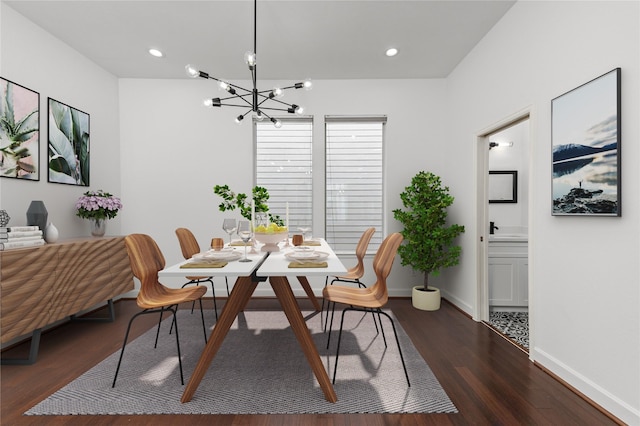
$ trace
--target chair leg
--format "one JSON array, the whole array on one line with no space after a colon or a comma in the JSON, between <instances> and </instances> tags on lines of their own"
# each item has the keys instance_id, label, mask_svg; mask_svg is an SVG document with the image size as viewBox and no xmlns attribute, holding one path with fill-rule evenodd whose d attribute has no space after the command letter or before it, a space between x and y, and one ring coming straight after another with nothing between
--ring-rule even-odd
<instances>
[{"instance_id":1,"label":"chair leg","mask_svg":"<svg viewBox=\"0 0 640 426\"><path fill-rule=\"evenodd\" d=\"M345 314L347 310L350 310L350 308L345 308L342 312L338 340L336 352L336 356L333 376L332 383L335 384L336 375L340 348L342 331L343 331L343 326ZM335 301L334 304L335 306Z\"/></svg>"},{"instance_id":2,"label":"chair leg","mask_svg":"<svg viewBox=\"0 0 640 426\"><path fill-rule=\"evenodd\" d=\"M136 314L130 319L125 335L122 348L112 385L114 389L116 383L123 357L127 341L133 321L140 315L160 312L160 321L165 310L170 310L173 314L172 326L175 325L177 347L178 353L178 357L180 368L181 382L184 386L184 379L183 375L179 341L176 314L176 310L172 307L164 307L160 309L148 310L144 310ZM158 328L154 348L157 347L157 343L159 332L159 326Z\"/></svg>"},{"instance_id":3,"label":"chair leg","mask_svg":"<svg viewBox=\"0 0 640 426\"><path fill-rule=\"evenodd\" d=\"M157 328L155 341L154 348L157 348L157 346L162 319L164 311L164 308L161 308L159 312L160 312L160 314ZM171 333L171 329L170 330L170 335ZM172 328L173 326L173 322L172 324Z\"/></svg>"},{"instance_id":4,"label":"chair leg","mask_svg":"<svg viewBox=\"0 0 640 426\"><path fill-rule=\"evenodd\" d=\"M379 309L378 313L384 315L390 320L394 333L399 353L403 366L405 374L406 379L409 387L411 386L404 358L402 352L399 340L393 319L385 312Z\"/></svg>"},{"instance_id":5,"label":"chair leg","mask_svg":"<svg viewBox=\"0 0 640 426\"><path fill-rule=\"evenodd\" d=\"M148 312L145 310L134 315L129 321L122 347L121 352L117 366L114 378L112 385L112 388L114 388L116 383L117 378L121 364L124 352L130 331L131 326L135 318L136 318L140 315L141 315ZM161 314L162 316L162 311Z\"/></svg>"},{"instance_id":6,"label":"chair leg","mask_svg":"<svg viewBox=\"0 0 640 426\"><path fill-rule=\"evenodd\" d=\"M228 297L230 296L229 285L227 276L225 276L225 280L227 293Z\"/></svg>"},{"instance_id":7,"label":"chair leg","mask_svg":"<svg viewBox=\"0 0 640 426\"><path fill-rule=\"evenodd\" d=\"M383 337L384 345L385 343L385 348L387 347L386 334L385 336L383 325L380 316L382 312L380 308L377 309L378 316L378 320L380 323L380 327L381 333ZM374 310L371 310L373 316L375 322L375 315Z\"/></svg>"},{"instance_id":8,"label":"chair leg","mask_svg":"<svg viewBox=\"0 0 640 426\"><path fill-rule=\"evenodd\" d=\"M187 286L192 284L199 285L199 281L190 280L190 281L184 284L183 284L181 288L183 288ZM191 314L193 314L195 304L195 300L194 302L193 300L191 310Z\"/></svg>"},{"instance_id":9,"label":"chair leg","mask_svg":"<svg viewBox=\"0 0 640 426\"><path fill-rule=\"evenodd\" d=\"M332 305L331 317L331 321L329 325L328 335L327 340L327 344L326 348L328 349L329 348L331 333L334 315L335 309L335 302L333 302ZM329 300L328 304L327 309L329 309L329 305L331 305L331 303ZM325 325L325 330L326 328L326 323ZM327 312L327 316L328 318L328 314Z\"/></svg>"},{"instance_id":10,"label":"chair leg","mask_svg":"<svg viewBox=\"0 0 640 426\"><path fill-rule=\"evenodd\" d=\"M202 303L202 299L200 298L198 299L200 307L202 324L203 328L205 344L207 343L207 332L204 319L204 315Z\"/></svg>"},{"instance_id":11,"label":"chair leg","mask_svg":"<svg viewBox=\"0 0 640 426\"><path fill-rule=\"evenodd\" d=\"M206 280L211 282L212 293L213 297L214 309L215 319L217 323L218 320L217 304L215 290L214 285L212 280Z\"/></svg>"},{"instance_id":12,"label":"chair leg","mask_svg":"<svg viewBox=\"0 0 640 426\"><path fill-rule=\"evenodd\" d=\"M403 367L408 386L409 387L411 386L405 361L402 352L399 340L393 319L385 312L378 308L377 311L378 315L384 315L388 318L391 323L394 333L399 353ZM350 308L348 307L343 310L342 315L338 339L334 369L333 379L332 383L335 384L339 354L342 333L345 314L347 310L361 311L366 312L370 309L364 309ZM386 340L384 337L384 331L382 331L383 337L385 341L385 347L387 347ZM380 326L382 330L382 322Z\"/></svg>"},{"instance_id":13,"label":"chair leg","mask_svg":"<svg viewBox=\"0 0 640 426\"><path fill-rule=\"evenodd\" d=\"M323 296L322 302L320 314L321 323L322 325L322 317L324 312L325 300ZM328 283L328 280L329 276L326 276L325 281L325 286L323 287L327 287ZM323 331L326 331L326 320L325 318L324 324Z\"/></svg>"},{"instance_id":14,"label":"chair leg","mask_svg":"<svg viewBox=\"0 0 640 426\"><path fill-rule=\"evenodd\" d=\"M173 323L175 326L175 330L177 349L179 365L181 381L181 384L184 385L184 380L181 356L179 338L178 332L177 315L177 307L175 308L171 307L166 309L170 310L173 314Z\"/></svg>"}]
</instances>

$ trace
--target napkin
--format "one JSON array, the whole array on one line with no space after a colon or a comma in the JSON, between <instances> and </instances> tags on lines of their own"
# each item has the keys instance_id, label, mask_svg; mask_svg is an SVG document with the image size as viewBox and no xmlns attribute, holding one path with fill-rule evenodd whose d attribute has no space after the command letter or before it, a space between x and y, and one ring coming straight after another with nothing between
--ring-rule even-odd
<instances>
[{"instance_id":1,"label":"napkin","mask_svg":"<svg viewBox=\"0 0 640 426\"><path fill-rule=\"evenodd\" d=\"M299 262L298 261L294 262L290 262L288 266L290 268L324 268L328 267L328 266L327 262L304 261Z\"/></svg>"},{"instance_id":2,"label":"napkin","mask_svg":"<svg viewBox=\"0 0 640 426\"><path fill-rule=\"evenodd\" d=\"M230 246L250 246L253 244L252 241L245 243L241 240L235 240L230 243Z\"/></svg>"},{"instance_id":3,"label":"napkin","mask_svg":"<svg viewBox=\"0 0 640 426\"><path fill-rule=\"evenodd\" d=\"M186 263L180 266L180 268L221 268L227 265L228 262L220 261L216 261L214 262L194 262Z\"/></svg>"},{"instance_id":4,"label":"napkin","mask_svg":"<svg viewBox=\"0 0 640 426\"><path fill-rule=\"evenodd\" d=\"M301 246L321 246L321 245L320 241L307 240L302 243Z\"/></svg>"}]
</instances>

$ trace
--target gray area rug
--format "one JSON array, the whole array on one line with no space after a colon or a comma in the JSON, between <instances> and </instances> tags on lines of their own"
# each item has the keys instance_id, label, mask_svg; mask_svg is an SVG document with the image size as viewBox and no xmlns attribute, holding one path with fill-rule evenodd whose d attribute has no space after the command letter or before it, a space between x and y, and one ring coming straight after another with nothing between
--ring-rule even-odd
<instances>
[{"instance_id":1,"label":"gray area rug","mask_svg":"<svg viewBox=\"0 0 640 426\"><path fill-rule=\"evenodd\" d=\"M175 337L169 334L170 319L163 321L157 350L153 348L155 327L127 345L116 387L111 386L120 351L116 352L72 382L27 411L25 415L202 414L289 414L322 413L451 413L457 410L402 328L396 324L411 383L408 388L390 323L382 316L388 343L386 350L381 334L376 334L372 317L358 312L347 312L335 387L338 403L327 402L282 311L244 311L237 319L190 402L182 404L180 399L185 387L180 384ZM205 345L199 313L182 310L177 314L186 384ZM320 314L305 313L307 322L330 378L333 373L338 330L333 331L330 350L326 349L326 334L322 332ZM205 312L205 319L211 318L210 312ZM334 327L340 324L337 314Z\"/></svg>"}]
</instances>

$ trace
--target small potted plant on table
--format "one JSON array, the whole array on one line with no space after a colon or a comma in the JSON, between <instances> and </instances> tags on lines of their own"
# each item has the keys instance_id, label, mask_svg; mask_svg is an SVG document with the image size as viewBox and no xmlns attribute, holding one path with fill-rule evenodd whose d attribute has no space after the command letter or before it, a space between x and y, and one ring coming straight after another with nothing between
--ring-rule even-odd
<instances>
[{"instance_id":1,"label":"small potted plant on table","mask_svg":"<svg viewBox=\"0 0 640 426\"><path fill-rule=\"evenodd\" d=\"M423 273L423 284L412 288L412 301L415 308L426 310L437 310L440 306L440 290L428 284L429 274L437 276L442 268L458 265L461 250L460 246L454 244L454 239L464 231L464 226L455 224L446 226L447 208L454 202L454 197L449 194L449 188L442 185L440 177L430 172L421 171L413 177L411 183L400 195L404 208L393 210L394 218L403 224L404 228L401 232L404 238L404 243L397 249L403 265L409 265L415 270Z\"/></svg>"}]
</instances>

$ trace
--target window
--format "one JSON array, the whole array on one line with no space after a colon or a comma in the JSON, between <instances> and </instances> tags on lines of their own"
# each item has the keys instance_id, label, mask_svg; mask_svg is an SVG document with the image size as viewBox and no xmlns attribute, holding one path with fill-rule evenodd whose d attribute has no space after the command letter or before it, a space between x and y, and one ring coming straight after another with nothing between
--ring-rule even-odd
<instances>
[{"instance_id":1,"label":"window","mask_svg":"<svg viewBox=\"0 0 640 426\"><path fill-rule=\"evenodd\" d=\"M371 248L376 247L381 243L384 232L383 225L383 148L385 117L325 117L326 151L326 239L335 251L353 253L362 234L366 228L373 226L377 229L370 243Z\"/></svg>"},{"instance_id":2,"label":"window","mask_svg":"<svg viewBox=\"0 0 640 426\"><path fill-rule=\"evenodd\" d=\"M302 226L311 226L312 214L312 133L313 123L311 118L281 118L282 126L276 129L270 121L254 121L256 158L256 185L264 187L269 191L270 197L268 203L271 214L279 215L285 221L286 209L286 204L289 203L289 226L292 231Z\"/></svg>"}]
</instances>

